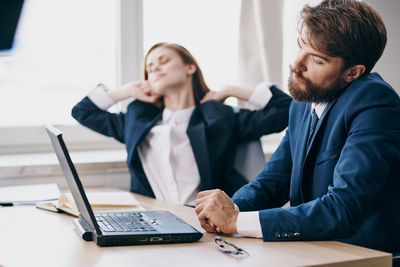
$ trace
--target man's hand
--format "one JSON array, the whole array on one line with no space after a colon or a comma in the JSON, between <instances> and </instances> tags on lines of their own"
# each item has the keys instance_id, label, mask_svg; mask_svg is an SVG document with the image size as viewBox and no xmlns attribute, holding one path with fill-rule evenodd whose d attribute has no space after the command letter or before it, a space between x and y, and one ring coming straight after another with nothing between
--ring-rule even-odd
<instances>
[{"instance_id":1,"label":"man's hand","mask_svg":"<svg viewBox=\"0 0 400 267\"><path fill-rule=\"evenodd\" d=\"M213 190L203 191L198 194L198 198L196 202L196 206L195 210L198 216L201 226L208 232L222 232L228 234L237 234L237 218L239 212L234 209L234 204L227 194L221 190L217 189Z\"/></svg>"}]
</instances>

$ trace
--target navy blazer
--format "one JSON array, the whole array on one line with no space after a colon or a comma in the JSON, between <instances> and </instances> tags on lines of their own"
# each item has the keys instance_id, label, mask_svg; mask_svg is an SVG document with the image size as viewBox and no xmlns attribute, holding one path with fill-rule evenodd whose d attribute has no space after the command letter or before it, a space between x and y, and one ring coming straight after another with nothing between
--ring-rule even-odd
<instances>
[{"instance_id":1,"label":"navy blazer","mask_svg":"<svg viewBox=\"0 0 400 267\"><path fill-rule=\"evenodd\" d=\"M400 251L400 102L398 94L377 74L373 73L361 77L348 86L337 99L329 103L318 122L315 133L308 149L307 141L311 116L310 112L311 104L292 102L289 115L289 124L286 134L277 150L254 181L246 185L233 195L233 199L242 211L260 210L259 215L264 241L309 240L336 240L389 252ZM291 207L286 209L278 208L290 200Z\"/></svg>"},{"instance_id":2,"label":"navy blazer","mask_svg":"<svg viewBox=\"0 0 400 267\"><path fill-rule=\"evenodd\" d=\"M188 135L199 171L201 183L200 188L202 190L221 188L231 195L248 181L233 168L233 156L238 143L245 141L259 138L263 135L283 131L288 125L288 115L291 98L272 85L271 90L273 96L269 102L262 110L252 111L242 109L237 113L232 108L217 101L209 101L196 106L191 116L187 130ZM113 114L98 108L89 98L85 97L72 109L72 116L82 124L95 131L107 136L113 137L120 142L125 143L128 156L127 160L131 175L131 191L153 197L155 197L144 171L137 151L137 147L149 131L161 118L163 110L152 104L136 100L129 104L126 113Z\"/></svg>"}]
</instances>

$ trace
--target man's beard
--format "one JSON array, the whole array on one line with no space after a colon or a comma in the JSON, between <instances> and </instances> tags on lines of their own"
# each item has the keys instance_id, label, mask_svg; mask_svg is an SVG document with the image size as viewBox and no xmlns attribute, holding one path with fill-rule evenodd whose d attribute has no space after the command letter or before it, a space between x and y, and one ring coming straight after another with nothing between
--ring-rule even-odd
<instances>
[{"instance_id":1,"label":"man's beard","mask_svg":"<svg viewBox=\"0 0 400 267\"><path fill-rule=\"evenodd\" d=\"M305 82L305 88L303 91L300 87L293 79L292 76L294 71L290 68L290 73L288 81L288 85L289 91L294 100L298 102L321 103L327 103L335 99L344 91L345 87L345 83L341 77L336 80L329 86L324 88L312 82L308 79L303 77L301 72L297 72L296 75Z\"/></svg>"}]
</instances>

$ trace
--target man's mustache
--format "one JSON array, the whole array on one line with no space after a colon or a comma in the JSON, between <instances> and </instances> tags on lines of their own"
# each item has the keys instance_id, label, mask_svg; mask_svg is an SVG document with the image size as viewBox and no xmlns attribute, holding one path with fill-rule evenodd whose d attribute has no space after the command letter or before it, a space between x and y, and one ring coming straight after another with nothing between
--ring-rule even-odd
<instances>
[{"instance_id":1,"label":"man's mustache","mask_svg":"<svg viewBox=\"0 0 400 267\"><path fill-rule=\"evenodd\" d=\"M302 76L302 71L293 69L290 64L289 66L290 74L292 75L294 73L300 78L304 79L303 74Z\"/></svg>"}]
</instances>

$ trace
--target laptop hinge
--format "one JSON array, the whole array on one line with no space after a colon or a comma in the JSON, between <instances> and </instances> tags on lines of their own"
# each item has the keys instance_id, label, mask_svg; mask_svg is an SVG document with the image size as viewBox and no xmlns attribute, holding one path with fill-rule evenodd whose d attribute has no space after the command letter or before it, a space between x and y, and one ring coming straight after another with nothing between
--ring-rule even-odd
<instances>
[{"instance_id":1,"label":"laptop hinge","mask_svg":"<svg viewBox=\"0 0 400 267\"><path fill-rule=\"evenodd\" d=\"M73 220L74 227L78 234L86 241L92 241L93 239L93 230L86 222L82 217L80 217L78 218Z\"/></svg>"}]
</instances>

